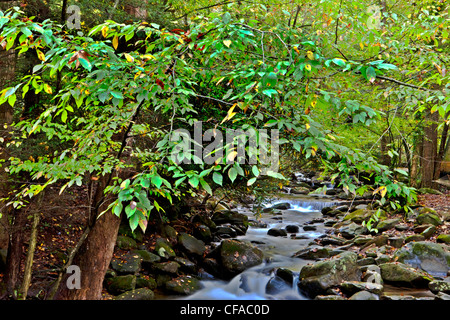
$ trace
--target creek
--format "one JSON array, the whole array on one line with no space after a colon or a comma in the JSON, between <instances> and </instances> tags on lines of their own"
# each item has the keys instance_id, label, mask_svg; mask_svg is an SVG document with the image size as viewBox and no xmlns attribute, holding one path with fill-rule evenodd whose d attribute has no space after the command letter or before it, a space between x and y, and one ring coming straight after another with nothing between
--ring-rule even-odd
<instances>
[{"instance_id":1,"label":"creek","mask_svg":"<svg viewBox=\"0 0 450 320\"><path fill-rule=\"evenodd\" d=\"M290 203L290 210L279 210L277 214L263 212L259 220L267 225L262 227L250 226L244 236L236 237L240 240L250 241L264 252L266 259L264 263L246 270L229 281L217 280L203 280L204 288L186 298L196 300L304 300L308 299L300 293L297 288L298 275L302 267L312 261L292 257L294 253L304 248L316 238L325 233L325 226L321 220L322 216L320 211L323 207L335 205L337 203L325 197L314 197L302 195L286 195L267 205L267 207L281 203ZM294 274L294 280L291 285L283 281L277 281L275 275L276 268L285 268L291 270ZM294 233L288 233L285 237L280 237L268 235L268 231L273 228L285 230L286 226L297 226L298 230ZM252 209L240 207L238 211L247 215L250 220L256 220ZM304 230L304 226L309 226Z\"/></svg>"}]
</instances>

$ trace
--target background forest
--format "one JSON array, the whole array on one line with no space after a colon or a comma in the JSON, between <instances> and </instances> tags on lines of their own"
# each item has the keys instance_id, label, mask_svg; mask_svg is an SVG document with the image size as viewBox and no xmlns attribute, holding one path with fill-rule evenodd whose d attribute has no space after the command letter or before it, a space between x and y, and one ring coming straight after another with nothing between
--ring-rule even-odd
<instances>
[{"instance_id":1,"label":"background forest","mask_svg":"<svg viewBox=\"0 0 450 320\"><path fill-rule=\"evenodd\" d=\"M44 227L53 232L66 232L71 239L60 267L52 271L56 284L47 297L66 299L97 299L102 295L103 281L112 257L121 221L126 220L132 232L149 232L150 226L209 212L207 205L209 199L242 201L250 197L258 204L285 186L296 172L318 171L322 178L341 188L350 200L368 193L381 205L403 214L410 212L419 194L448 188L450 135L449 74L446 68L449 62L449 5L447 0L310 1L290 0L231 1L71 0L0 0L0 40L1 204L0 249L4 249L3 297L25 298L30 285L33 254L24 255L39 248L39 238ZM226 146L224 156L216 158L213 164L197 163L191 154L178 153L178 163L170 157L178 142L169 138L176 128L193 132L196 121L202 121L203 130L250 129L279 129L280 147L279 171L263 172L267 163L261 154L247 146L246 152L255 154L257 164L244 163L233 144ZM91 271L83 273L82 283L90 283L90 291L64 288L64 269L73 264ZM74 226L61 229L62 221Z\"/></svg>"}]
</instances>

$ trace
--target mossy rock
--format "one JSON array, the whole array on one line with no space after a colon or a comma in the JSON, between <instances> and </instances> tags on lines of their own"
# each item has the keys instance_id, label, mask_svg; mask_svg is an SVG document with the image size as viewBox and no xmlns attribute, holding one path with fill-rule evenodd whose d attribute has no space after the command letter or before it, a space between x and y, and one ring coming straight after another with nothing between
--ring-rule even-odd
<instances>
[{"instance_id":1,"label":"mossy rock","mask_svg":"<svg viewBox=\"0 0 450 320\"><path fill-rule=\"evenodd\" d=\"M166 282L165 285L165 289L170 293L182 295L189 295L202 288L203 286L200 281L196 278L186 275L182 275L184 276L181 276Z\"/></svg>"},{"instance_id":2,"label":"mossy rock","mask_svg":"<svg viewBox=\"0 0 450 320\"><path fill-rule=\"evenodd\" d=\"M118 276L110 278L105 280L105 286L108 292L114 295L118 295L131 290L134 290L136 286L136 281L137 277L134 275L125 275L121 276Z\"/></svg>"},{"instance_id":3,"label":"mossy rock","mask_svg":"<svg viewBox=\"0 0 450 320\"><path fill-rule=\"evenodd\" d=\"M417 269L411 267L405 264L395 262L397 263L387 263L379 265L381 271L381 275L384 282L393 284L395 285L413 287L427 287L428 283L432 280L431 276Z\"/></svg>"},{"instance_id":4,"label":"mossy rock","mask_svg":"<svg viewBox=\"0 0 450 320\"><path fill-rule=\"evenodd\" d=\"M136 249L137 247L137 241L127 236L122 235L118 235L120 236L117 236L117 240L116 243L117 247L123 250L127 250Z\"/></svg>"},{"instance_id":5,"label":"mossy rock","mask_svg":"<svg viewBox=\"0 0 450 320\"><path fill-rule=\"evenodd\" d=\"M345 215L343 219L344 221L349 220L350 220L357 223L361 223L364 221L368 222L367 221L378 211L376 210L359 209ZM382 220L386 218L387 216L385 211L381 210L379 215L379 219Z\"/></svg>"},{"instance_id":6,"label":"mossy rock","mask_svg":"<svg viewBox=\"0 0 450 320\"><path fill-rule=\"evenodd\" d=\"M138 273L141 269L142 257L138 254L129 253L121 257L115 258L111 260L111 265L112 269L116 271L120 274L134 274Z\"/></svg>"},{"instance_id":7,"label":"mossy rock","mask_svg":"<svg viewBox=\"0 0 450 320\"><path fill-rule=\"evenodd\" d=\"M450 270L450 253L445 249L444 245L428 241L419 241L417 242L411 242L396 251L394 255L394 258L401 262L409 265L415 268L419 268L434 276L446 276L448 271Z\"/></svg>"},{"instance_id":8,"label":"mossy rock","mask_svg":"<svg viewBox=\"0 0 450 320\"><path fill-rule=\"evenodd\" d=\"M419 193L423 194L427 194L442 195L442 192L439 191L434 189L430 188L423 187L418 190Z\"/></svg>"},{"instance_id":9,"label":"mossy rock","mask_svg":"<svg viewBox=\"0 0 450 320\"><path fill-rule=\"evenodd\" d=\"M226 278L230 278L238 274L251 267L258 265L262 263L264 254L260 249L250 243L231 239L226 239L221 242L220 249L220 260L224 271L223 276Z\"/></svg>"},{"instance_id":10,"label":"mossy rock","mask_svg":"<svg viewBox=\"0 0 450 320\"><path fill-rule=\"evenodd\" d=\"M153 300L155 296L153 291L147 288L141 288L129 291L128 291L116 297L116 300Z\"/></svg>"},{"instance_id":11,"label":"mossy rock","mask_svg":"<svg viewBox=\"0 0 450 320\"><path fill-rule=\"evenodd\" d=\"M151 277L142 275L138 275L136 281L136 288L147 288L151 290L153 290L157 288L157 285L156 280Z\"/></svg>"},{"instance_id":12,"label":"mossy rock","mask_svg":"<svg viewBox=\"0 0 450 320\"><path fill-rule=\"evenodd\" d=\"M441 234L437 237L436 241L440 243L443 243L450 244L450 234Z\"/></svg>"},{"instance_id":13,"label":"mossy rock","mask_svg":"<svg viewBox=\"0 0 450 320\"><path fill-rule=\"evenodd\" d=\"M418 215L416 219L417 223L421 225L426 224L431 224L435 226L438 226L443 224L442 220L441 219L437 213L427 212L426 213L422 213Z\"/></svg>"},{"instance_id":14,"label":"mossy rock","mask_svg":"<svg viewBox=\"0 0 450 320\"><path fill-rule=\"evenodd\" d=\"M175 257L176 255L175 251L173 249L170 244L168 240L164 238L158 238L157 240L156 238L155 249L155 250L160 257L166 258Z\"/></svg>"}]
</instances>

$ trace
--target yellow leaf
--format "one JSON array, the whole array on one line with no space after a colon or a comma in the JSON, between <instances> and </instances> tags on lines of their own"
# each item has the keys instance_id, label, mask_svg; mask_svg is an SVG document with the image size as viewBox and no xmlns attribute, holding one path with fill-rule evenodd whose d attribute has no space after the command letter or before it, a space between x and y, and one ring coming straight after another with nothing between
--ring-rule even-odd
<instances>
[{"instance_id":1,"label":"yellow leaf","mask_svg":"<svg viewBox=\"0 0 450 320\"><path fill-rule=\"evenodd\" d=\"M307 51L307 55L308 59L313 60L314 58L314 53L311 51Z\"/></svg>"},{"instance_id":2,"label":"yellow leaf","mask_svg":"<svg viewBox=\"0 0 450 320\"><path fill-rule=\"evenodd\" d=\"M228 110L227 115L222 121L221 124L226 121L231 119L236 113L237 112L233 112L234 109L237 104L236 103Z\"/></svg>"},{"instance_id":3,"label":"yellow leaf","mask_svg":"<svg viewBox=\"0 0 450 320\"><path fill-rule=\"evenodd\" d=\"M232 42L231 40L224 40L223 42L225 46L230 47L230 46Z\"/></svg>"},{"instance_id":4,"label":"yellow leaf","mask_svg":"<svg viewBox=\"0 0 450 320\"><path fill-rule=\"evenodd\" d=\"M233 151L231 152L227 155L227 159L231 162L231 161L235 161L233 160L235 159L237 155L237 151Z\"/></svg>"},{"instance_id":5,"label":"yellow leaf","mask_svg":"<svg viewBox=\"0 0 450 320\"><path fill-rule=\"evenodd\" d=\"M52 89L49 85L45 83L44 86L44 91L49 94L52 94Z\"/></svg>"},{"instance_id":6,"label":"yellow leaf","mask_svg":"<svg viewBox=\"0 0 450 320\"><path fill-rule=\"evenodd\" d=\"M41 61L45 61L46 58L45 57L44 53L38 49L36 49L36 50L38 57Z\"/></svg>"},{"instance_id":7,"label":"yellow leaf","mask_svg":"<svg viewBox=\"0 0 450 320\"><path fill-rule=\"evenodd\" d=\"M298 53L296 54L300 54L300 51L299 51L297 46L294 46L293 49Z\"/></svg>"},{"instance_id":8,"label":"yellow leaf","mask_svg":"<svg viewBox=\"0 0 450 320\"><path fill-rule=\"evenodd\" d=\"M109 30L108 26L104 26L101 31L103 36L104 37L106 38L108 30Z\"/></svg>"},{"instance_id":9,"label":"yellow leaf","mask_svg":"<svg viewBox=\"0 0 450 320\"><path fill-rule=\"evenodd\" d=\"M364 45L361 41L359 44L359 45L362 51L364 49Z\"/></svg>"},{"instance_id":10,"label":"yellow leaf","mask_svg":"<svg viewBox=\"0 0 450 320\"><path fill-rule=\"evenodd\" d=\"M305 125L307 130L309 130L310 126L308 123Z\"/></svg>"},{"instance_id":11,"label":"yellow leaf","mask_svg":"<svg viewBox=\"0 0 450 320\"><path fill-rule=\"evenodd\" d=\"M305 67L306 70L311 71L311 65L310 64L306 64Z\"/></svg>"},{"instance_id":12,"label":"yellow leaf","mask_svg":"<svg viewBox=\"0 0 450 320\"><path fill-rule=\"evenodd\" d=\"M112 44L115 50L116 48L117 50L118 44L118 37L116 34L113 39Z\"/></svg>"},{"instance_id":13,"label":"yellow leaf","mask_svg":"<svg viewBox=\"0 0 450 320\"><path fill-rule=\"evenodd\" d=\"M124 57L125 56L127 61L130 62L130 63L134 61L134 59L130 54L126 53L124 53Z\"/></svg>"}]
</instances>

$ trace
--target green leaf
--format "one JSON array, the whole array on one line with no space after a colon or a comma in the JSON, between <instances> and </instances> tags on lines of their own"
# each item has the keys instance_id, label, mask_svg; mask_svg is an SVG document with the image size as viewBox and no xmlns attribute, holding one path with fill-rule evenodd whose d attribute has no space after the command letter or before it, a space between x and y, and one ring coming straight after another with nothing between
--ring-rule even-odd
<instances>
[{"instance_id":1,"label":"green leaf","mask_svg":"<svg viewBox=\"0 0 450 320\"><path fill-rule=\"evenodd\" d=\"M249 179L247 183L247 186L251 186L255 181L256 183L257 178L256 177L252 177L254 178Z\"/></svg>"},{"instance_id":2,"label":"green leaf","mask_svg":"<svg viewBox=\"0 0 450 320\"><path fill-rule=\"evenodd\" d=\"M231 167L228 172L228 176L233 183L236 178L238 173L236 169L233 167Z\"/></svg>"},{"instance_id":3,"label":"green leaf","mask_svg":"<svg viewBox=\"0 0 450 320\"><path fill-rule=\"evenodd\" d=\"M155 175L151 177L151 182L159 189L161 186L163 181L161 177L159 175Z\"/></svg>"},{"instance_id":4,"label":"green leaf","mask_svg":"<svg viewBox=\"0 0 450 320\"><path fill-rule=\"evenodd\" d=\"M217 184L221 185L221 187L223 182L223 178L222 174L218 173L219 172L214 172L212 177L214 182Z\"/></svg>"},{"instance_id":5,"label":"green leaf","mask_svg":"<svg viewBox=\"0 0 450 320\"><path fill-rule=\"evenodd\" d=\"M366 77L369 82L373 83L375 81L376 77L376 73L374 68L370 66L366 70Z\"/></svg>"},{"instance_id":6,"label":"green leaf","mask_svg":"<svg viewBox=\"0 0 450 320\"><path fill-rule=\"evenodd\" d=\"M209 185L204 179L200 179L200 183L203 189L204 189L211 195L213 194L212 191L211 187Z\"/></svg>"},{"instance_id":7,"label":"green leaf","mask_svg":"<svg viewBox=\"0 0 450 320\"><path fill-rule=\"evenodd\" d=\"M123 205L122 202L118 202L114 207L113 212L115 215L119 217L123 209Z\"/></svg>"},{"instance_id":8,"label":"green leaf","mask_svg":"<svg viewBox=\"0 0 450 320\"><path fill-rule=\"evenodd\" d=\"M112 91L110 92L113 97L119 99L123 99L123 96L121 92L117 91Z\"/></svg>"},{"instance_id":9,"label":"green leaf","mask_svg":"<svg viewBox=\"0 0 450 320\"><path fill-rule=\"evenodd\" d=\"M85 59L81 58L78 58L78 60L83 67L89 71L91 71L92 67L91 63Z\"/></svg>"},{"instance_id":10,"label":"green leaf","mask_svg":"<svg viewBox=\"0 0 450 320\"><path fill-rule=\"evenodd\" d=\"M193 176L189 178L189 183L192 187L197 188L199 183L200 182L198 177L197 176Z\"/></svg>"}]
</instances>

